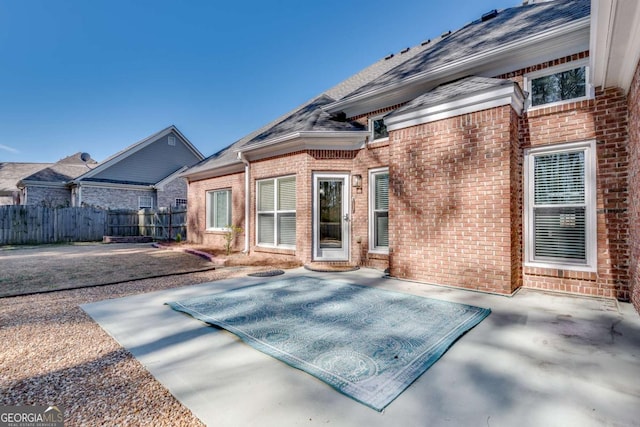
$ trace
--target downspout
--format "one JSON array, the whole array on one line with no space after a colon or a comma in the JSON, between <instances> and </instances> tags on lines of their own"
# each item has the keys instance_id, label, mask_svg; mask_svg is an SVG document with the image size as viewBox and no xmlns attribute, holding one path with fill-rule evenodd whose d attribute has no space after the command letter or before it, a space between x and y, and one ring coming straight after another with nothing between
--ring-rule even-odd
<instances>
[{"instance_id":1,"label":"downspout","mask_svg":"<svg viewBox=\"0 0 640 427\"><path fill-rule=\"evenodd\" d=\"M245 229L245 237L244 248L243 253L249 255L249 244L250 246L249 237L250 209L250 164L242 152L238 152L237 156L243 163L245 167Z\"/></svg>"}]
</instances>

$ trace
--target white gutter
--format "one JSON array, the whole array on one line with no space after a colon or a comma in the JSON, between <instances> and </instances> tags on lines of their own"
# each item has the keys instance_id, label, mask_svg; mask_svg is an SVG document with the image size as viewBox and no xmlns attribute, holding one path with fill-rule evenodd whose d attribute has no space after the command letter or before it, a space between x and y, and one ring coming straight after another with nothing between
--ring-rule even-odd
<instances>
[{"instance_id":1,"label":"white gutter","mask_svg":"<svg viewBox=\"0 0 640 427\"><path fill-rule=\"evenodd\" d=\"M244 248L243 253L249 255L249 234L250 212L250 164L242 152L238 152L237 155L238 159L244 163L245 169L245 228L244 232L245 236Z\"/></svg>"}]
</instances>

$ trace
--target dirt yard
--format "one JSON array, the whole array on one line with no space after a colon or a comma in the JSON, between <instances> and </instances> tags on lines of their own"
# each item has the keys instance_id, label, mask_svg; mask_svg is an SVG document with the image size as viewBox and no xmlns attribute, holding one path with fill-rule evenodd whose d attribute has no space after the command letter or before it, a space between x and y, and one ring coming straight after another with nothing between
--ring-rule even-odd
<instances>
[{"instance_id":1,"label":"dirt yard","mask_svg":"<svg viewBox=\"0 0 640 427\"><path fill-rule=\"evenodd\" d=\"M0 289L3 293L48 290L54 292L0 298L0 341L4 345L0 357L0 405L62 405L66 426L107 425L174 426L203 426L201 422L148 373L145 368L112 338L81 309L81 304L236 277L241 278L251 273L299 266L289 258L233 254L227 258L228 267L212 269L214 264L194 255L166 249L156 249L147 244L83 244L41 246L29 248L0 248ZM155 276L161 273L168 275L150 279L130 280L145 274ZM74 289L84 285L120 282L112 285ZM172 273L194 270L199 272L176 275Z\"/></svg>"},{"instance_id":2,"label":"dirt yard","mask_svg":"<svg viewBox=\"0 0 640 427\"><path fill-rule=\"evenodd\" d=\"M28 247L0 247L0 297L11 296L121 282L160 276L215 269L217 265L197 256L179 251L155 248L148 244L115 244L85 243L81 244L47 245ZM201 247L194 247L183 245L174 245L173 249L182 249L191 248L209 252L225 260L227 266L262 266L266 268L293 268L299 266L299 262L262 254L258 254L249 256L237 253L227 257L223 252Z\"/></svg>"}]
</instances>

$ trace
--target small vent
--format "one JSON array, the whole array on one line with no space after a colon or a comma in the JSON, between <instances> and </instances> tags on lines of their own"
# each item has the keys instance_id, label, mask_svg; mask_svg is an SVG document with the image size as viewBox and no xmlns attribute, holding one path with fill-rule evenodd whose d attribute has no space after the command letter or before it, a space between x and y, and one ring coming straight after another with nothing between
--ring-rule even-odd
<instances>
[{"instance_id":1,"label":"small vent","mask_svg":"<svg viewBox=\"0 0 640 427\"><path fill-rule=\"evenodd\" d=\"M430 43L432 41L429 39L426 40L421 43L421 46L424 46Z\"/></svg>"},{"instance_id":2,"label":"small vent","mask_svg":"<svg viewBox=\"0 0 640 427\"><path fill-rule=\"evenodd\" d=\"M399 53L403 54L407 53L410 49L410 47L408 47L404 49Z\"/></svg>"},{"instance_id":3,"label":"small vent","mask_svg":"<svg viewBox=\"0 0 640 427\"><path fill-rule=\"evenodd\" d=\"M168 139L168 145L173 146L177 145L176 144L176 141L174 136L169 136Z\"/></svg>"},{"instance_id":4,"label":"small vent","mask_svg":"<svg viewBox=\"0 0 640 427\"><path fill-rule=\"evenodd\" d=\"M394 57L394 54L390 54L383 59L388 60Z\"/></svg>"},{"instance_id":5,"label":"small vent","mask_svg":"<svg viewBox=\"0 0 640 427\"><path fill-rule=\"evenodd\" d=\"M482 15L481 20L483 22L487 21L497 16L498 12L496 9L494 9Z\"/></svg>"},{"instance_id":6,"label":"small vent","mask_svg":"<svg viewBox=\"0 0 640 427\"><path fill-rule=\"evenodd\" d=\"M450 30L446 32L445 32L440 36L443 38L444 38L450 35L451 34L451 30Z\"/></svg>"}]
</instances>

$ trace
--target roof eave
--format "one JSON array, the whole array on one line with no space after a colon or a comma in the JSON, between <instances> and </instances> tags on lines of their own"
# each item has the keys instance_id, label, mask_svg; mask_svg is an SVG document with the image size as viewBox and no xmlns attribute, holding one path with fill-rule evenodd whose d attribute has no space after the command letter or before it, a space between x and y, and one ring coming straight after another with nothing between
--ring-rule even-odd
<instances>
[{"instance_id":1,"label":"roof eave","mask_svg":"<svg viewBox=\"0 0 640 427\"><path fill-rule=\"evenodd\" d=\"M591 0L591 15L590 62L592 81L593 86L613 87L621 87L626 93L631 85L637 65L640 60L640 4L635 1L624 2L612 0Z\"/></svg>"},{"instance_id":2,"label":"roof eave","mask_svg":"<svg viewBox=\"0 0 640 427\"><path fill-rule=\"evenodd\" d=\"M337 101L324 107L327 112L332 113L343 111L349 118L375 110L381 107L403 103L440 84L471 74L488 77L492 77L510 71L589 49L589 40L590 18L586 17L541 33L505 44L498 48L485 51L445 65L418 73L399 82Z\"/></svg>"},{"instance_id":3,"label":"roof eave","mask_svg":"<svg viewBox=\"0 0 640 427\"><path fill-rule=\"evenodd\" d=\"M70 183L70 181L47 181L25 180L20 180L17 184L17 188L21 189L28 186L35 186L51 188L66 188Z\"/></svg>"},{"instance_id":4,"label":"roof eave","mask_svg":"<svg viewBox=\"0 0 640 427\"><path fill-rule=\"evenodd\" d=\"M366 142L366 138L371 132L364 130L362 131L307 131L295 132L275 138L247 147L241 147L233 151L246 155L248 160L252 161L303 150L317 149L324 150L344 150L351 151L361 149Z\"/></svg>"},{"instance_id":5,"label":"roof eave","mask_svg":"<svg viewBox=\"0 0 640 427\"><path fill-rule=\"evenodd\" d=\"M510 105L519 116L524 111L525 95L517 84L513 84L500 87L487 89L451 99L444 102L431 105L418 106L409 110L392 113L385 117L385 123L389 132L409 127L458 116L501 106Z\"/></svg>"},{"instance_id":6,"label":"roof eave","mask_svg":"<svg viewBox=\"0 0 640 427\"><path fill-rule=\"evenodd\" d=\"M188 169L178 176L185 178L190 182L197 181L238 173L244 171L244 164L238 160L231 163L226 164L203 169L196 169L194 170Z\"/></svg>"}]
</instances>

